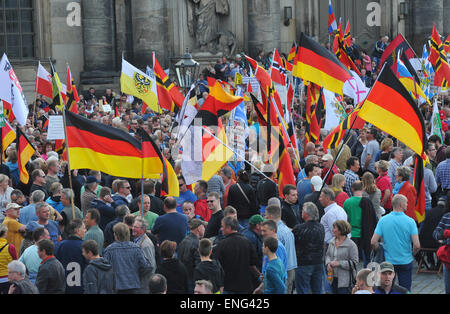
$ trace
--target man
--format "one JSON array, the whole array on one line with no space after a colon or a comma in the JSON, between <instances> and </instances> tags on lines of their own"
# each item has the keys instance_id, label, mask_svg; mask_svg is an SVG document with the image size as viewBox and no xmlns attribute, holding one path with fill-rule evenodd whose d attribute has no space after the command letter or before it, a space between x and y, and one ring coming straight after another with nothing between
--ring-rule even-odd
<instances>
[{"instance_id":1,"label":"man","mask_svg":"<svg viewBox=\"0 0 450 314\"><path fill-rule=\"evenodd\" d=\"M28 279L25 266L22 262L14 260L8 264L8 282L11 284L9 290L8 294L39 294L37 287Z\"/></svg>"},{"instance_id":2,"label":"man","mask_svg":"<svg viewBox=\"0 0 450 314\"><path fill-rule=\"evenodd\" d=\"M11 202L15 203L23 207L29 205L28 200L27 196L26 198L25 196L21 190L17 189L13 190L11 193L10 199L11 197Z\"/></svg>"},{"instance_id":3,"label":"man","mask_svg":"<svg viewBox=\"0 0 450 314\"><path fill-rule=\"evenodd\" d=\"M437 135L433 135L428 138L428 143L434 144L437 151L436 152L435 160L437 164L441 163L441 162L446 160L446 151L445 153L446 148L441 141L441 138Z\"/></svg>"},{"instance_id":4,"label":"man","mask_svg":"<svg viewBox=\"0 0 450 314\"><path fill-rule=\"evenodd\" d=\"M141 285L142 289L141 293L148 294L148 289L149 275L155 272L157 266L155 256L155 247L151 239L146 235L146 231L148 227L147 225L147 221L140 217L136 217L132 227L132 233L134 237L134 242L141 248L144 255L147 260L150 264L151 269L147 275L142 278Z\"/></svg>"},{"instance_id":5,"label":"man","mask_svg":"<svg viewBox=\"0 0 450 314\"><path fill-rule=\"evenodd\" d=\"M83 213L83 216L85 216L87 211L91 206L91 202L97 198L97 190L98 182L96 177L92 176L88 176L86 179L85 186L84 184L85 189L81 195L81 209Z\"/></svg>"},{"instance_id":6,"label":"man","mask_svg":"<svg viewBox=\"0 0 450 314\"><path fill-rule=\"evenodd\" d=\"M367 269L362 269L357 273L356 278L356 283L352 290L352 294L373 294L374 279L371 275L373 270L365 268Z\"/></svg>"},{"instance_id":7,"label":"man","mask_svg":"<svg viewBox=\"0 0 450 314\"><path fill-rule=\"evenodd\" d=\"M128 197L131 193L131 187L130 183L126 180L119 180L117 183L117 193L115 193L112 197L114 202L113 205L116 209L117 206L124 205L129 205L128 198Z\"/></svg>"},{"instance_id":8,"label":"man","mask_svg":"<svg viewBox=\"0 0 450 314\"><path fill-rule=\"evenodd\" d=\"M312 193L311 180L312 176L320 176L320 169L318 165L316 164L309 164L305 166L304 171L305 169L306 178L302 179L298 181L297 186L298 198L299 206L302 207L304 203L304 197L308 194Z\"/></svg>"},{"instance_id":9,"label":"man","mask_svg":"<svg viewBox=\"0 0 450 314\"><path fill-rule=\"evenodd\" d=\"M102 187L99 193L98 199L92 200L90 207L98 210L100 214L101 219L99 225L100 229L105 230L108 223L114 220L115 216L115 207L111 205L114 203L114 202L111 196L111 189L108 187Z\"/></svg>"},{"instance_id":10,"label":"man","mask_svg":"<svg viewBox=\"0 0 450 314\"><path fill-rule=\"evenodd\" d=\"M182 205L182 210L184 215L186 215L188 222L193 219L198 219L205 220L200 216L195 214L195 208L193 203L189 201L185 201Z\"/></svg>"},{"instance_id":11,"label":"man","mask_svg":"<svg viewBox=\"0 0 450 314\"><path fill-rule=\"evenodd\" d=\"M395 273L395 268L391 263L387 262L380 263L379 277L380 275L380 285L375 287L374 292L376 294L410 294L409 290L405 288L394 283Z\"/></svg>"},{"instance_id":12,"label":"man","mask_svg":"<svg viewBox=\"0 0 450 314\"><path fill-rule=\"evenodd\" d=\"M65 279L65 271L63 265L55 258L54 253L54 243L50 240L44 239L37 242L38 250L38 254L42 261L37 274L36 281L36 286L38 289L40 294L64 294L66 286Z\"/></svg>"},{"instance_id":13,"label":"man","mask_svg":"<svg viewBox=\"0 0 450 314\"><path fill-rule=\"evenodd\" d=\"M324 208L321 204L319 200L321 190L323 185L323 181L321 177L319 176L315 176L311 178L311 181L312 193L308 194L304 197L304 203L308 202L312 202L313 203L317 206L319 213L319 221L324 214Z\"/></svg>"},{"instance_id":14,"label":"man","mask_svg":"<svg viewBox=\"0 0 450 314\"><path fill-rule=\"evenodd\" d=\"M281 207L271 205L266 208L266 219L275 221L277 225L277 237L286 249L287 257L287 265L286 269L287 273L287 289L286 293L291 294L294 288L295 270L297 267L297 259L295 247L295 242L294 235L281 219Z\"/></svg>"},{"instance_id":15,"label":"man","mask_svg":"<svg viewBox=\"0 0 450 314\"><path fill-rule=\"evenodd\" d=\"M209 222L211 215L208 204L206 200L207 198L207 194L208 186L207 182L203 180L199 180L195 185L194 190L197 200L195 200L194 204L195 210L195 214L199 215L200 216L207 222ZM219 198L220 200L220 195Z\"/></svg>"},{"instance_id":16,"label":"man","mask_svg":"<svg viewBox=\"0 0 450 314\"><path fill-rule=\"evenodd\" d=\"M50 212L49 205L44 202L40 202L35 205L35 212L38 218L38 221L32 221L28 223L26 229L32 232L39 227L43 227L48 230L51 242L52 240L55 246L61 239L61 231L58 224L54 221L50 219Z\"/></svg>"},{"instance_id":17,"label":"man","mask_svg":"<svg viewBox=\"0 0 450 314\"><path fill-rule=\"evenodd\" d=\"M150 211L158 215L158 216L163 215L164 215L164 211L163 207L164 207L162 199L156 196L155 193L155 181L151 180L146 180L144 183L144 190L150 198L151 208L150 206Z\"/></svg>"},{"instance_id":18,"label":"man","mask_svg":"<svg viewBox=\"0 0 450 314\"><path fill-rule=\"evenodd\" d=\"M323 169L322 167L321 178L325 180L325 177L331 167L331 170L325 182L327 185L331 185L333 176L338 173L339 173L339 169L336 164L333 164L333 156L330 154L326 154L321 158Z\"/></svg>"},{"instance_id":19,"label":"man","mask_svg":"<svg viewBox=\"0 0 450 314\"><path fill-rule=\"evenodd\" d=\"M286 184L283 189L283 194L284 198L281 202L281 218L288 227L292 229L298 224L302 221L301 213L300 212L298 202L298 195L297 188L291 184Z\"/></svg>"},{"instance_id":20,"label":"man","mask_svg":"<svg viewBox=\"0 0 450 314\"><path fill-rule=\"evenodd\" d=\"M320 294L322 291L322 286L324 270L323 267L323 256L324 252L323 247L325 234L325 230L323 226L319 221L319 212L316 205L310 202L306 202L303 207L302 214L302 218L305 222L296 226L292 231L295 239L295 245L298 264L295 273L295 286L298 294L308 294L310 290L314 294Z\"/></svg>"},{"instance_id":21,"label":"man","mask_svg":"<svg viewBox=\"0 0 450 314\"><path fill-rule=\"evenodd\" d=\"M151 231L152 234L156 235L160 244L165 240L175 241L177 245L183 240L187 233L188 225L186 216L177 212L176 208L177 204L174 197L167 197L164 201L164 210L166 214L157 218Z\"/></svg>"},{"instance_id":22,"label":"man","mask_svg":"<svg viewBox=\"0 0 450 314\"><path fill-rule=\"evenodd\" d=\"M256 253L251 243L243 236L238 231L238 220L232 217L225 217L222 221L222 233L226 236L215 248L213 254L213 258L218 260L222 266L225 274L224 281L224 293L234 293L247 294L252 293L253 289L252 280L253 276L259 276L259 273L256 268Z\"/></svg>"},{"instance_id":23,"label":"man","mask_svg":"<svg viewBox=\"0 0 450 314\"><path fill-rule=\"evenodd\" d=\"M31 282L35 283L36 278L39 267L42 261L38 254L38 249L37 244L40 240L45 239L50 239L48 230L42 227L40 227L32 232L32 236L34 244L25 249L18 260L23 263L26 267L28 272L28 277Z\"/></svg>"},{"instance_id":24,"label":"man","mask_svg":"<svg viewBox=\"0 0 450 314\"><path fill-rule=\"evenodd\" d=\"M401 166L402 165L403 155L403 149L399 147L397 147L393 149L392 153L392 157L389 162L388 173L387 173L389 177L391 184L391 188L393 189L397 181L396 178L397 172L397 168Z\"/></svg>"},{"instance_id":25,"label":"man","mask_svg":"<svg viewBox=\"0 0 450 314\"><path fill-rule=\"evenodd\" d=\"M446 195L449 190L450 192L450 146L445 149L446 160L443 161L439 163L436 169L436 182L440 187L442 191L443 195Z\"/></svg>"},{"instance_id":26,"label":"man","mask_svg":"<svg viewBox=\"0 0 450 314\"><path fill-rule=\"evenodd\" d=\"M350 197L352 196L352 192L351 188L353 183L359 179L358 173L360 168L360 163L357 157L351 156L347 161L346 166L347 164L347 169L344 173L345 179L346 179L343 191L346 192L349 196Z\"/></svg>"},{"instance_id":27,"label":"man","mask_svg":"<svg viewBox=\"0 0 450 314\"><path fill-rule=\"evenodd\" d=\"M277 257L276 252L278 245L278 240L272 237L268 237L264 239L263 246L263 251L268 261L267 266L263 274L264 276L264 294L283 294L287 291L286 288L286 275L285 268L282 261Z\"/></svg>"},{"instance_id":28,"label":"man","mask_svg":"<svg viewBox=\"0 0 450 314\"><path fill-rule=\"evenodd\" d=\"M88 263L83 272L83 280L84 294L111 294L115 293L114 284L114 275L112 265L105 259L99 256L97 241L91 240L85 240L82 245L82 254Z\"/></svg>"},{"instance_id":29,"label":"man","mask_svg":"<svg viewBox=\"0 0 450 314\"><path fill-rule=\"evenodd\" d=\"M314 164L318 165L319 163L319 158L315 153L315 147L314 143L308 142L306 148L310 150L310 152L305 158L300 161L300 166L304 168L299 173L297 177L297 182L302 179L306 178L306 174L305 169L306 165L310 164Z\"/></svg>"},{"instance_id":30,"label":"man","mask_svg":"<svg viewBox=\"0 0 450 314\"><path fill-rule=\"evenodd\" d=\"M167 279L161 274L156 273L151 275L149 283L149 293L152 294L166 294L167 292Z\"/></svg>"},{"instance_id":31,"label":"man","mask_svg":"<svg viewBox=\"0 0 450 314\"><path fill-rule=\"evenodd\" d=\"M207 182L208 189L207 190L207 194L209 194L211 192L217 192L219 195L222 202L224 191L225 193L225 187L223 182L222 177L217 174L214 174Z\"/></svg>"},{"instance_id":32,"label":"man","mask_svg":"<svg viewBox=\"0 0 450 314\"><path fill-rule=\"evenodd\" d=\"M361 201L363 192L363 187L362 182L358 180L352 184L352 192L353 196L346 200L343 205L343 208L346 213L348 218L348 222L350 223L351 227L351 237L353 241L357 244L360 254L361 254L361 244L362 220L362 210L360 206Z\"/></svg>"},{"instance_id":33,"label":"man","mask_svg":"<svg viewBox=\"0 0 450 314\"><path fill-rule=\"evenodd\" d=\"M262 250L262 241L263 243L262 234L262 224L265 220L261 215L257 214L252 216L249 220L249 224L247 228L241 234L246 237L252 244L255 249L257 256L257 264L256 266L259 272L262 268L263 253Z\"/></svg>"},{"instance_id":34,"label":"man","mask_svg":"<svg viewBox=\"0 0 450 314\"><path fill-rule=\"evenodd\" d=\"M324 188L320 194L319 201L324 208L324 214L320 220L320 223L324 226L325 234L324 241L327 245L334 236L332 231L334 222L338 220L343 220L347 221L347 215L343 208L336 204L335 199L335 193L329 188Z\"/></svg>"},{"instance_id":35,"label":"man","mask_svg":"<svg viewBox=\"0 0 450 314\"><path fill-rule=\"evenodd\" d=\"M17 204L13 203L9 203L6 207L6 216L2 224L7 225L8 231L6 238L8 243L14 245L18 249L19 249L24 238L23 239L22 233L24 233L26 229L26 225L24 225L18 222L19 213L21 206Z\"/></svg>"},{"instance_id":36,"label":"man","mask_svg":"<svg viewBox=\"0 0 450 314\"><path fill-rule=\"evenodd\" d=\"M202 280L206 280L212 283L213 287L212 291L215 293L223 293L224 271L219 261L211 259L212 249L213 245L212 241L206 238L199 241L198 251L200 256L201 262L195 267L194 274L194 281Z\"/></svg>"},{"instance_id":37,"label":"man","mask_svg":"<svg viewBox=\"0 0 450 314\"><path fill-rule=\"evenodd\" d=\"M65 292L68 294L79 294L83 293L83 288L81 280L81 276L86 265L86 262L82 254L81 247L86 230L86 227L81 219L73 219L67 227L68 238L57 245L55 251L55 257L60 261L66 272L66 287Z\"/></svg>"},{"instance_id":38,"label":"man","mask_svg":"<svg viewBox=\"0 0 450 314\"><path fill-rule=\"evenodd\" d=\"M221 222L224 217L224 214L221 207L219 194L215 192L208 194L207 200L208 208L211 213L210 217L205 233L205 237L208 238L217 237L221 226Z\"/></svg>"},{"instance_id":39,"label":"man","mask_svg":"<svg viewBox=\"0 0 450 314\"><path fill-rule=\"evenodd\" d=\"M275 167L271 164L264 164L262 171L265 175L264 179L258 182L256 190L257 201L261 208L260 209L261 213L264 213L265 209L268 205L267 203L270 198L279 196L278 187L274 181Z\"/></svg>"},{"instance_id":40,"label":"man","mask_svg":"<svg viewBox=\"0 0 450 314\"><path fill-rule=\"evenodd\" d=\"M227 205L227 201L229 189L231 185L236 184L236 182L232 177L232 171L230 167L226 166L224 166L220 171L220 175L222 178L224 184L225 190L223 195L222 206L224 209Z\"/></svg>"},{"instance_id":41,"label":"man","mask_svg":"<svg viewBox=\"0 0 450 314\"><path fill-rule=\"evenodd\" d=\"M150 211L151 207L151 202L150 197L146 194L145 193L143 197L139 196L138 202L138 206L139 210L133 213L133 216L138 217L136 216L141 216L143 213L143 217L146 221L148 230L151 230L156 220L156 219L160 216L155 213ZM143 207L142 204L142 199L143 201Z\"/></svg>"},{"instance_id":42,"label":"man","mask_svg":"<svg viewBox=\"0 0 450 314\"><path fill-rule=\"evenodd\" d=\"M198 219L192 219L189 223L189 228L190 232L183 240L177 248L178 259L185 265L188 275L188 285L189 293L192 293L194 290L194 281L193 279L195 267L200 263L200 256L198 250L199 245L199 241L204 237L205 231L205 225L206 223Z\"/></svg>"},{"instance_id":43,"label":"man","mask_svg":"<svg viewBox=\"0 0 450 314\"><path fill-rule=\"evenodd\" d=\"M197 197L196 196L192 191L187 188L184 177L180 176L178 177L179 187L179 195L180 196L176 197L177 203L177 211L181 213L182 213L182 206L184 202L189 201L193 203L197 201Z\"/></svg>"},{"instance_id":44,"label":"man","mask_svg":"<svg viewBox=\"0 0 450 314\"><path fill-rule=\"evenodd\" d=\"M62 189L61 198L61 202L64 207L62 211L61 210L61 215L64 219L59 223L63 231L63 239L67 238L68 235L64 228L74 219L83 219L83 214L79 208L74 205L73 201L74 195L73 190L69 188ZM75 218L74 216L75 213Z\"/></svg>"},{"instance_id":45,"label":"man","mask_svg":"<svg viewBox=\"0 0 450 314\"><path fill-rule=\"evenodd\" d=\"M380 149L378 141L376 139L377 134L377 130L375 128L371 128L367 134L367 138L368 142L366 146L365 146L361 156L361 164L364 170L369 170L372 174L376 175L376 172L374 167L375 159L375 158L378 153Z\"/></svg>"},{"instance_id":46,"label":"man","mask_svg":"<svg viewBox=\"0 0 450 314\"><path fill-rule=\"evenodd\" d=\"M88 230L84 236L83 241L93 240L97 243L99 255L102 255L103 248L104 242L104 236L103 232L100 228L99 225L101 218L99 211L96 209L92 208L88 210L84 219L84 224Z\"/></svg>"},{"instance_id":47,"label":"man","mask_svg":"<svg viewBox=\"0 0 450 314\"><path fill-rule=\"evenodd\" d=\"M395 271L398 276L399 285L410 291L412 280L412 272L414 256L420 249L420 245L417 226L414 220L405 214L407 207L408 200L403 194L396 194L392 201L393 211L379 220L371 241L372 249L378 250L378 241L383 238L383 244L386 261L394 265Z\"/></svg>"},{"instance_id":48,"label":"man","mask_svg":"<svg viewBox=\"0 0 450 314\"><path fill-rule=\"evenodd\" d=\"M31 180L32 184L30 188L30 194L37 190L41 190L44 194L44 199L47 199L49 196L47 189L45 187L46 180L45 179L45 174L43 170L39 169L36 169L32 171L31 176Z\"/></svg>"},{"instance_id":49,"label":"man","mask_svg":"<svg viewBox=\"0 0 450 314\"><path fill-rule=\"evenodd\" d=\"M130 229L125 223L117 223L113 229L115 241L104 250L104 257L113 267L115 287L118 294L134 294L138 293L144 289L142 286L142 279L151 271L151 267L144 255L141 248L136 243L130 242Z\"/></svg>"},{"instance_id":50,"label":"man","mask_svg":"<svg viewBox=\"0 0 450 314\"><path fill-rule=\"evenodd\" d=\"M213 285L210 281L204 280L199 280L195 282L194 294L213 294Z\"/></svg>"},{"instance_id":51,"label":"man","mask_svg":"<svg viewBox=\"0 0 450 314\"><path fill-rule=\"evenodd\" d=\"M45 178L45 182L44 187L47 191L50 191L51 185L56 182L60 181L58 176L59 170L59 165L57 160L49 160L51 161L47 161L47 174Z\"/></svg>"}]
</instances>

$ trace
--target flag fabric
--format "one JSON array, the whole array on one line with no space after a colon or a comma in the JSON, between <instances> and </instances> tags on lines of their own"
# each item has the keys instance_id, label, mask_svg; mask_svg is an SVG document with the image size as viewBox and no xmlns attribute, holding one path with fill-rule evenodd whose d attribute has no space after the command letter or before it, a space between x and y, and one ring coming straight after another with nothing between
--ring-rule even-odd
<instances>
[{"instance_id":1,"label":"flag fabric","mask_svg":"<svg viewBox=\"0 0 450 314\"><path fill-rule=\"evenodd\" d=\"M67 70L67 76L66 83L67 81L66 88L66 106L67 110L71 111L77 114L78 112L78 106L79 98L78 93L75 86L73 77L70 70L70 68L68 65Z\"/></svg>"},{"instance_id":2,"label":"flag fabric","mask_svg":"<svg viewBox=\"0 0 450 314\"><path fill-rule=\"evenodd\" d=\"M345 38L343 34L341 21L338 27L338 31L335 35L334 41L333 44L333 50L338 60L342 62L348 69L352 70L358 74L358 76L362 76L359 70L353 61L348 54L347 49L349 47L345 41Z\"/></svg>"},{"instance_id":3,"label":"flag fabric","mask_svg":"<svg viewBox=\"0 0 450 314\"><path fill-rule=\"evenodd\" d=\"M53 102L53 107L58 108L61 112L63 111L65 102L62 96L62 85L58 75L54 67L53 63L51 63L52 86L53 94L53 98L52 96ZM67 91L67 87L66 85L66 89Z\"/></svg>"},{"instance_id":4,"label":"flag fabric","mask_svg":"<svg viewBox=\"0 0 450 314\"><path fill-rule=\"evenodd\" d=\"M30 161L36 150L34 147L22 131L18 127L16 131L17 133L16 142L17 156L17 160L18 164L20 181L25 184L27 184L29 180L29 174L26 168L26 164Z\"/></svg>"},{"instance_id":5,"label":"flag fabric","mask_svg":"<svg viewBox=\"0 0 450 314\"><path fill-rule=\"evenodd\" d=\"M333 93L325 89L324 88L323 92L325 104L326 112L324 128L328 131L330 131L337 127L340 124L342 116L346 117L346 114L341 105L339 105L334 93Z\"/></svg>"},{"instance_id":6,"label":"flag fabric","mask_svg":"<svg viewBox=\"0 0 450 314\"><path fill-rule=\"evenodd\" d=\"M345 31L343 40L344 44L344 47L349 48L351 45L351 40L350 25L350 21L348 20L347 22Z\"/></svg>"},{"instance_id":7,"label":"flag fabric","mask_svg":"<svg viewBox=\"0 0 450 314\"><path fill-rule=\"evenodd\" d=\"M415 206L416 222L421 223L425 218L425 195L424 172L424 160L416 154L414 157L414 168L413 185L416 190L417 197Z\"/></svg>"},{"instance_id":8,"label":"flag fabric","mask_svg":"<svg viewBox=\"0 0 450 314\"><path fill-rule=\"evenodd\" d=\"M413 50L402 34L398 34L394 40L388 45L384 51L380 60L380 64L379 68L381 69L385 62L391 67L395 65L397 58L398 53L401 49L405 54L408 59L414 58L415 54Z\"/></svg>"},{"instance_id":9,"label":"flag fabric","mask_svg":"<svg viewBox=\"0 0 450 314\"><path fill-rule=\"evenodd\" d=\"M343 93L348 96L354 99L354 104L358 104L360 103L367 97L369 90L364 83L359 75L355 72L351 70L350 70L352 77L345 82L343 88Z\"/></svg>"},{"instance_id":10,"label":"flag fabric","mask_svg":"<svg viewBox=\"0 0 450 314\"><path fill-rule=\"evenodd\" d=\"M433 67L428 59L429 55L428 53L426 44L424 44L422 55L422 59L421 68L422 69L420 85L421 87L428 99L432 99L434 96L434 94L431 89L431 77L432 73L434 73Z\"/></svg>"},{"instance_id":11,"label":"flag fabric","mask_svg":"<svg viewBox=\"0 0 450 314\"><path fill-rule=\"evenodd\" d=\"M297 45L296 42L294 42L290 50L287 58L287 62L292 62L294 61L297 49Z\"/></svg>"},{"instance_id":12,"label":"flag fabric","mask_svg":"<svg viewBox=\"0 0 450 314\"><path fill-rule=\"evenodd\" d=\"M294 77L299 77L306 81L310 81L335 93L341 95L343 94L343 87L346 81L352 78L352 74L336 57L333 53L303 33L302 32L299 44L298 49L294 63L294 68L292 73Z\"/></svg>"},{"instance_id":13,"label":"flag fabric","mask_svg":"<svg viewBox=\"0 0 450 314\"><path fill-rule=\"evenodd\" d=\"M71 169L88 169L100 171L118 177L133 178L138 179L145 178L159 179L163 168L161 160L157 154L152 155L147 153L144 157L141 142L131 135L116 128L92 121L69 111L64 111L66 124L67 143Z\"/></svg>"},{"instance_id":14,"label":"flag fabric","mask_svg":"<svg viewBox=\"0 0 450 314\"><path fill-rule=\"evenodd\" d=\"M16 119L13 110L12 105L6 101L0 100L3 104L4 115L6 119L7 122L8 120L11 124Z\"/></svg>"},{"instance_id":15,"label":"flag fabric","mask_svg":"<svg viewBox=\"0 0 450 314\"><path fill-rule=\"evenodd\" d=\"M431 118L431 134L440 136L441 142L442 143L444 143L444 140L442 134L442 122L441 122L439 110L437 104L437 98L435 98L434 102L432 115Z\"/></svg>"},{"instance_id":16,"label":"flag fabric","mask_svg":"<svg viewBox=\"0 0 450 314\"><path fill-rule=\"evenodd\" d=\"M174 111L175 107L181 108L185 98L178 89L165 72L159 63L154 52L153 53L153 68L155 77L157 84L158 103L159 103L161 107L169 111Z\"/></svg>"},{"instance_id":17,"label":"flag fabric","mask_svg":"<svg viewBox=\"0 0 450 314\"><path fill-rule=\"evenodd\" d=\"M324 109L324 102L323 95L321 87L313 83L309 83L307 90L306 113L305 145L309 142L318 143L320 139L320 134L322 117L322 113Z\"/></svg>"},{"instance_id":18,"label":"flag fabric","mask_svg":"<svg viewBox=\"0 0 450 314\"><path fill-rule=\"evenodd\" d=\"M177 141L178 142L182 140L182 138L192 123L193 119L196 117L199 108L198 101L195 89L196 85L192 85L190 90L187 94L184 102L181 108L176 117L176 123L178 128Z\"/></svg>"},{"instance_id":19,"label":"flag fabric","mask_svg":"<svg viewBox=\"0 0 450 314\"><path fill-rule=\"evenodd\" d=\"M53 98L52 77L52 76L41 64L39 60L36 79L35 88L35 92L38 94L45 96L49 98Z\"/></svg>"},{"instance_id":20,"label":"flag fabric","mask_svg":"<svg viewBox=\"0 0 450 314\"><path fill-rule=\"evenodd\" d=\"M450 54L450 34L449 34L446 39L444 43L443 42L444 50L447 53L445 54Z\"/></svg>"},{"instance_id":21,"label":"flag fabric","mask_svg":"<svg viewBox=\"0 0 450 314\"><path fill-rule=\"evenodd\" d=\"M403 62L400 58L400 53L397 58L396 67L396 74L399 79L405 87L410 93L413 97L415 99L419 99L417 98L422 97L430 106L431 104L427 97L420 86L409 71Z\"/></svg>"},{"instance_id":22,"label":"flag fabric","mask_svg":"<svg viewBox=\"0 0 450 314\"><path fill-rule=\"evenodd\" d=\"M329 149L336 149L339 145L343 139L345 135L347 130L354 129L360 129L364 127L365 121L358 116L360 111L361 105L359 105L346 117L343 120L339 125L335 128L324 138L323 143L323 147L326 152Z\"/></svg>"},{"instance_id":23,"label":"flag fabric","mask_svg":"<svg viewBox=\"0 0 450 314\"><path fill-rule=\"evenodd\" d=\"M426 130L423 116L414 100L408 91L394 74L390 67L384 66L377 80L373 86L362 106L359 113L359 117L396 138L407 146L423 158L426 159L425 151L427 143Z\"/></svg>"},{"instance_id":24,"label":"flag fabric","mask_svg":"<svg viewBox=\"0 0 450 314\"><path fill-rule=\"evenodd\" d=\"M332 0L329 0L328 17L328 31L330 35L333 31L337 30L337 25L334 13L332 8L331 1Z\"/></svg>"},{"instance_id":25,"label":"flag fabric","mask_svg":"<svg viewBox=\"0 0 450 314\"><path fill-rule=\"evenodd\" d=\"M4 54L0 62L0 99L7 103L11 104L11 110L15 117L18 123L23 127L25 127L27 118L29 113L28 106L23 90L18 79L6 54Z\"/></svg>"},{"instance_id":26,"label":"flag fabric","mask_svg":"<svg viewBox=\"0 0 450 314\"><path fill-rule=\"evenodd\" d=\"M6 120L5 122L5 126L1 128L2 138L2 150L3 160L7 159L6 158L5 154L7 149L16 139L16 134L14 130L10 124Z\"/></svg>"},{"instance_id":27,"label":"flag fabric","mask_svg":"<svg viewBox=\"0 0 450 314\"><path fill-rule=\"evenodd\" d=\"M122 59L122 70L120 79L121 89L122 92L136 97L140 99L148 105L153 111L157 112L161 112L161 109L158 103L156 80L147 75L142 71L138 69L126 61L127 60Z\"/></svg>"},{"instance_id":28,"label":"flag fabric","mask_svg":"<svg viewBox=\"0 0 450 314\"><path fill-rule=\"evenodd\" d=\"M284 86L286 83L287 75L286 77L287 72L283 65L283 62L276 48L275 47L273 54L272 62L270 70L270 76L273 82L277 83Z\"/></svg>"},{"instance_id":29,"label":"flag fabric","mask_svg":"<svg viewBox=\"0 0 450 314\"><path fill-rule=\"evenodd\" d=\"M429 60L432 65L434 69L435 75L433 85L441 87L448 87L450 79L450 67L447 61L447 58L445 54L443 45L439 35L433 23L433 30L430 45L430 51Z\"/></svg>"},{"instance_id":30,"label":"flag fabric","mask_svg":"<svg viewBox=\"0 0 450 314\"><path fill-rule=\"evenodd\" d=\"M66 145L65 144L65 140L63 139L57 139L59 140L55 140L55 152L59 154L57 155L61 155L61 159L64 161L68 161Z\"/></svg>"}]
</instances>

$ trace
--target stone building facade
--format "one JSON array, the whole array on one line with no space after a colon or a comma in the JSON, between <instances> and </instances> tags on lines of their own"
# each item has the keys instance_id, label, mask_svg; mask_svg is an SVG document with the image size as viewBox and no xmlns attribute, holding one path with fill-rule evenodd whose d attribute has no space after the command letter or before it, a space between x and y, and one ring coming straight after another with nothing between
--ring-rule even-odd
<instances>
[{"instance_id":1,"label":"stone building facade","mask_svg":"<svg viewBox=\"0 0 450 314\"><path fill-rule=\"evenodd\" d=\"M152 64L152 52L155 51L159 62L166 68L170 68L184 53L188 47L194 58L202 63L213 62L222 54L232 56L243 51L253 56L260 50L268 52L276 48L283 52L288 52L293 42L304 32L322 43L328 42L328 0L322 0L15 0L0 1L0 49L7 53L26 93L29 103L33 99L37 64L39 60L48 70L51 57L63 83L68 63L80 90L94 85L99 91L113 85L118 92L122 56L133 64L141 68ZM431 33L433 22L443 36L450 33L450 0L331 0L336 18L342 17L343 24L350 20L352 36L357 38L358 44L370 52L380 36L385 34L393 38L401 31L419 54L425 41Z\"/></svg>"}]
</instances>

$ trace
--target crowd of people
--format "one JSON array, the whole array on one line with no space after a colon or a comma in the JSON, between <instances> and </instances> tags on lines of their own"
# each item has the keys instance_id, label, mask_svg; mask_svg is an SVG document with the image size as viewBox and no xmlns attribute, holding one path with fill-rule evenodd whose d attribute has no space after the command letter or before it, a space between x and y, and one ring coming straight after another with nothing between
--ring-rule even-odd
<instances>
[{"instance_id":1,"label":"crowd of people","mask_svg":"<svg viewBox=\"0 0 450 314\"><path fill-rule=\"evenodd\" d=\"M292 115L295 123L300 159L298 164L291 150L296 185L286 185L279 194L276 168L256 157L237 171L227 163L208 181L201 180L188 186L181 170L180 150L174 148L176 138L171 132L175 114L171 112L156 113L148 109L142 113L140 100L107 89L103 94L92 88L80 96L78 114L133 135L141 128L149 134L177 173L180 193L178 197L163 197L159 180L140 180L116 177L90 169L72 170L53 140L47 140L46 119L57 110L39 96L23 130L37 151L27 166L30 178L27 185L20 181L15 143L6 149L6 161L0 165L0 294L70 293L103 294L115 293L190 294L194 293L263 294L322 293L345 294L402 294L411 292L413 265L420 259L425 259L424 267L437 270L443 263L431 253L422 258L420 248L437 248L450 242L450 134L446 131L439 135L428 134L427 156L429 160L424 169L425 191L425 220L418 219L415 209L417 194L413 182L415 156L411 150L381 130L369 125L359 130L348 130L344 141L338 148L327 151L322 148L323 133L318 143L305 142L305 93L296 93ZM225 57L205 69L198 83L199 103L208 97L208 76L228 82L235 88L234 74L248 75L248 65L240 54L230 64ZM377 76L377 55L373 59L353 41L352 52L367 85L372 84L365 77ZM252 139L261 140L261 129L251 105L246 105ZM444 132L450 124L449 97L445 96L439 105ZM261 52L256 59L266 68L270 67L272 57ZM450 268L444 264L446 293L450 293ZM368 264L379 261L376 281ZM118 109L110 112L103 110L99 102ZM428 123L430 116L429 108L422 107ZM352 108L352 100L344 98L348 108Z\"/></svg>"}]
</instances>

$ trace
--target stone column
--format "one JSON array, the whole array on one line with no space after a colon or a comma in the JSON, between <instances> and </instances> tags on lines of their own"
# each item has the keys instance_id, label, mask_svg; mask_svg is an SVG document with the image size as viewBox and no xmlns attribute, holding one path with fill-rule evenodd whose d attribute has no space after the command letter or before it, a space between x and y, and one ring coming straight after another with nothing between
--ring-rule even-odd
<instances>
[{"instance_id":1,"label":"stone column","mask_svg":"<svg viewBox=\"0 0 450 314\"><path fill-rule=\"evenodd\" d=\"M131 2L132 8L133 49L135 66L143 68L147 65L152 66L152 52L155 51L158 61L164 66L168 61L167 43L168 37L167 31L168 27L167 22L168 20L167 15L166 0L134 0Z\"/></svg>"},{"instance_id":2,"label":"stone column","mask_svg":"<svg viewBox=\"0 0 450 314\"><path fill-rule=\"evenodd\" d=\"M420 54L427 39L432 34L433 22L440 34L443 35L443 29L444 21L443 8L444 0L430 0L426 1L414 0L410 1L411 9L410 7L411 18L410 22L412 43L411 44L416 52ZM448 24L448 21L444 22Z\"/></svg>"},{"instance_id":3,"label":"stone column","mask_svg":"<svg viewBox=\"0 0 450 314\"><path fill-rule=\"evenodd\" d=\"M248 0L248 47L250 56L256 56L259 49L263 49L266 54L275 48L280 49L281 41L280 29L281 17L281 13L280 2L276 0Z\"/></svg>"},{"instance_id":4,"label":"stone column","mask_svg":"<svg viewBox=\"0 0 450 314\"><path fill-rule=\"evenodd\" d=\"M114 24L112 0L98 0L94 1L88 0L82 0L82 18L83 28L84 50L84 68L85 72L100 71L115 71L114 48Z\"/></svg>"},{"instance_id":5,"label":"stone column","mask_svg":"<svg viewBox=\"0 0 450 314\"><path fill-rule=\"evenodd\" d=\"M443 36L448 36L449 33L450 35L450 0L444 0L443 3Z\"/></svg>"}]
</instances>

